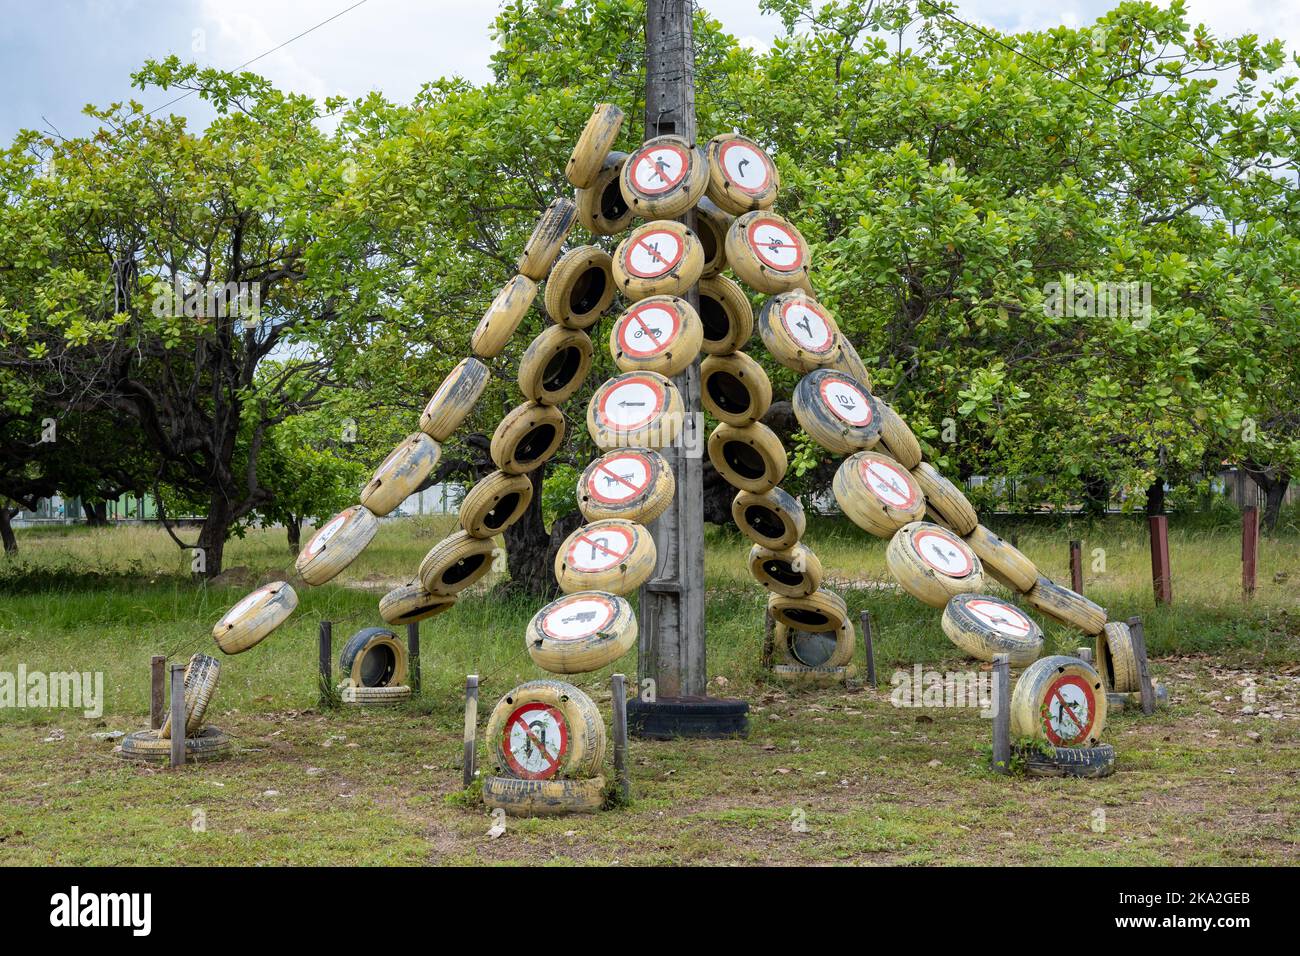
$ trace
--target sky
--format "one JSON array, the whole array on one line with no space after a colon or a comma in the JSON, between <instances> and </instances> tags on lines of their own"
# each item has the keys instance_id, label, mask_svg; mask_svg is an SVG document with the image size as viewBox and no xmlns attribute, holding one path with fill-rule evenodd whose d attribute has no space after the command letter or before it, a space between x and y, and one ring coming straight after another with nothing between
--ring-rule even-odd
<instances>
[{"instance_id":1,"label":"sky","mask_svg":"<svg viewBox=\"0 0 1300 956\"><path fill-rule=\"evenodd\" d=\"M104 104L136 97L152 110L177 95L131 89L129 75L147 59L172 53L205 66L234 69L354 4L358 0L43 0L0 0L0 138L7 143L20 128L52 129L66 136L84 133L93 126L80 112L86 103ZM489 79L490 26L501 0L363 0L362 4L250 66L282 88L323 98L337 93L355 97L377 89L394 101L408 100L424 81L456 74L476 82ZM1188 0L1189 18L1223 37L1252 31L1264 38L1281 37L1291 51L1300 50L1300 0ZM1120 0L958 0L960 17L1007 31L1088 24ZM758 0L698 0L705 9L745 43L761 48L784 29L777 18L760 14ZM201 124L209 114L195 96L169 107Z\"/></svg>"}]
</instances>

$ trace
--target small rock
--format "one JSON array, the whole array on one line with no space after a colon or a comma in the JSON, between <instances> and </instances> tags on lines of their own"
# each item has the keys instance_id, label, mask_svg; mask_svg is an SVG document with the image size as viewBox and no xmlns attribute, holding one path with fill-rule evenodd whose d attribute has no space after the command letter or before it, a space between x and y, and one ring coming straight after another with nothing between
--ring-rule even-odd
<instances>
[{"instance_id":1,"label":"small rock","mask_svg":"<svg viewBox=\"0 0 1300 956\"><path fill-rule=\"evenodd\" d=\"M265 797L274 797L280 795L280 791L272 789L264 790L261 795Z\"/></svg>"},{"instance_id":2,"label":"small rock","mask_svg":"<svg viewBox=\"0 0 1300 956\"><path fill-rule=\"evenodd\" d=\"M927 766L933 768L942 766L942 762L938 759L933 759L928 762Z\"/></svg>"},{"instance_id":3,"label":"small rock","mask_svg":"<svg viewBox=\"0 0 1300 956\"><path fill-rule=\"evenodd\" d=\"M1259 733L1254 731L1250 731L1245 735L1248 739L1254 742L1260 742L1262 739L1262 735Z\"/></svg>"},{"instance_id":4,"label":"small rock","mask_svg":"<svg viewBox=\"0 0 1300 956\"><path fill-rule=\"evenodd\" d=\"M66 735L64 729L53 729L50 733L42 742L57 742L65 740Z\"/></svg>"},{"instance_id":5,"label":"small rock","mask_svg":"<svg viewBox=\"0 0 1300 956\"><path fill-rule=\"evenodd\" d=\"M307 774L311 776L315 776L323 774L325 772L323 768L309 767L306 771Z\"/></svg>"},{"instance_id":6,"label":"small rock","mask_svg":"<svg viewBox=\"0 0 1300 956\"><path fill-rule=\"evenodd\" d=\"M90 734L91 738L99 741L116 740L126 735L123 731L107 731L103 732L97 732Z\"/></svg>"}]
</instances>

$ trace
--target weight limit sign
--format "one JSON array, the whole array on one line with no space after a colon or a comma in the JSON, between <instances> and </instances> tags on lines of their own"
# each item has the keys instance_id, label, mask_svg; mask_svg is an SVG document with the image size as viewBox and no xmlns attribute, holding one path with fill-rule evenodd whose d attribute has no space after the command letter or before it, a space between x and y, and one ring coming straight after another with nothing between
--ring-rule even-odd
<instances>
[{"instance_id":1,"label":"weight limit sign","mask_svg":"<svg viewBox=\"0 0 1300 956\"><path fill-rule=\"evenodd\" d=\"M851 427L862 428L869 426L873 422L874 416L871 400L856 383L846 377L834 376L826 376L819 385L819 393L823 402L835 417Z\"/></svg>"},{"instance_id":2,"label":"weight limit sign","mask_svg":"<svg viewBox=\"0 0 1300 956\"><path fill-rule=\"evenodd\" d=\"M538 780L552 778L557 774L568 751L569 731L563 714L556 708L540 702L529 702L519 706L509 715L503 733L502 750L510 772L517 778Z\"/></svg>"}]
</instances>

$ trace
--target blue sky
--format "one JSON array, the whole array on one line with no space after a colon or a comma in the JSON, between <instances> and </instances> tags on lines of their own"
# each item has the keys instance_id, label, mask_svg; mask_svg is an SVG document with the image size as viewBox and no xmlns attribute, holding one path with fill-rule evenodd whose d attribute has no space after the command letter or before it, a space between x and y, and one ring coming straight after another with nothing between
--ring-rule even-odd
<instances>
[{"instance_id":1,"label":"blue sky","mask_svg":"<svg viewBox=\"0 0 1300 956\"><path fill-rule=\"evenodd\" d=\"M66 136L85 132L90 125L80 111L87 102L102 104L136 96L151 110L172 98L156 90L132 91L128 75L147 58L171 54L222 68L234 68L356 2L352 0L46 0L42 4L7 0L0 23L0 138L7 142L19 128L56 128ZM368 0L361 6L252 66L282 87L320 97L340 93L356 96L377 88L396 101L409 98L422 82L453 73L475 80L486 79L492 47L487 31L500 0ZM1300 0L1190 0L1190 17L1220 35L1251 32L1284 38L1292 51L1300 49ZM964 18L1008 30L1087 24L1119 0L961 0L958 10ZM765 44L782 29L779 20L760 14L757 0L699 0L730 32L755 45ZM208 114L194 96L170 109L201 121Z\"/></svg>"}]
</instances>

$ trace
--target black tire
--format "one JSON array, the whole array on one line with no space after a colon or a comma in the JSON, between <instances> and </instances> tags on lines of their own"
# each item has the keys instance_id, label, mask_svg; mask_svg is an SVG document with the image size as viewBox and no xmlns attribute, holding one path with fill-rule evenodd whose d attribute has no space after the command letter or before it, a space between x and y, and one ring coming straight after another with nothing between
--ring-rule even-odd
<instances>
[{"instance_id":1,"label":"black tire","mask_svg":"<svg viewBox=\"0 0 1300 956\"><path fill-rule=\"evenodd\" d=\"M171 741L160 737L155 730L141 730L123 737L119 756L125 759L157 764L169 764ZM231 738L215 726L203 726L197 734L185 740L185 763L199 763L222 759L230 754L232 747Z\"/></svg>"},{"instance_id":2,"label":"black tire","mask_svg":"<svg viewBox=\"0 0 1300 956\"><path fill-rule=\"evenodd\" d=\"M484 804L489 809L500 809L510 816L532 817L595 812L603 808L605 779L602 775L583 779L558 779L538 780L493 776L488 776L483 779L482 795Z\"/></svg>"},{"instance_id":3,"label":"black tire","mask_svg":"<svg viewBox=\"0 0 1300 956\"><path fill-rule=\"evenodd\" d=\"M340 674L354 685L367 688L373 688L406 685L409 660L406 646L391 629L382 627L363 628L351 636L340 651L339 662Z\"/></svg>"},{"instance_id":4,"label":"black tire","mask_svg":"<svg viewBox=\"0 0 1300 956\"><path fill-rule=\"evenodd\" d=\"M1012 752L1023 760L1025 776L1042 777L1063 777L1096 778L1109 776L1115 772L1115 748L1109 744L1101 744L1096 746L1084 747L1051 748L1051 752L1047 753L1035 747L1015 747Z\"/></svg>"},{"instance_id":5,"label":"black tire","mask_svg":"<svg viewBox=\"0 0 1300 956\"><path fill-rule=\"evenodd\" d=\"M748 704L741 700L702 697L704 698L665 698L650 702L634 699L628 701L627 709L630 734L641 739L670 740L681 738L707 738L711 739L748 736Z\"/></svg>"}]
</instances>

